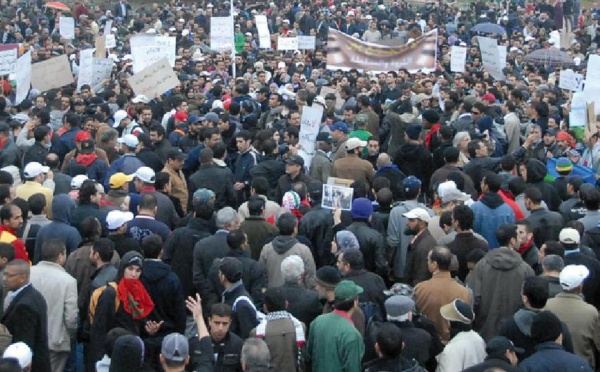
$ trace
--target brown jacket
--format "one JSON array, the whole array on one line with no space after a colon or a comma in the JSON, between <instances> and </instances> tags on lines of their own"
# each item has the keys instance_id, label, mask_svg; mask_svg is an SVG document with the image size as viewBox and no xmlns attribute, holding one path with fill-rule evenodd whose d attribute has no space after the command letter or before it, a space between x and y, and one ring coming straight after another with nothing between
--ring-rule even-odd
<instances>
[{"instance_id":1,"label":"brown jacket","mask_svg":"<svg viewBox=\"0 0 600 372\"><path fill-rule=\"evenodd\" d=\"M412 240L408 247L407 262L408 279L410 284L414 286L420 282L425 281L431 278L431 274L428 269L428 254L437 244L436 240L432 236L428 229L425 229Z\"/></svg>"},{"instance_id":2,"label":"brown jacket","mask_svg":"<svg viewBox=\"0 0 600 372\"><path fill-rule=\"evenodd\" d=\"M291 319L278 319L269 321L266 326L264 340L268 346L271 358L270 362L269 371L298 371L298 346L296 340L296 334L294 324ZM256 328L250 332L250 337L256 337ZM302 323L305 334L305 339L307 339L306 334L306 326Z\"/></svg>"},{"instance_id":3,"label":"brown jacket","mask_svg":"<svg viewBox=\"0 0 600 372\"><path fill-rule=\"evenodd\" d=\"M357 154L348 154L346 157L335 160L332 167L331 176L339 178L354 180L360 180L370 185L374 178L375 172L371 163L363 159L359 158Z\"/></svg>"},{"instance_id":4,"label":"brown jacket","mask_svg":"<svg viewBox=\"0 0 600 372\"><path fill-rule=\"evenodd\" d=\"M431 279L420 283L415 288L415 295L416 305L422 314L426 316L433 322L442 341L445 343L450 339L449 324L440 314L440 308L456 299L460 299L468 303L472 302L470 294L468 289L461 285L455 280L451 278L450 272L446 271L439 271L433 275Z\"/></svg>"},{"instance_id":5,"label":"brown jacket","mask_svg":"<svg viewBox=\"0 0 600 372\"><path fill-rule=\"evenodd\" d=\"M600 320L598 311L593 305L587 304L578 294L561 292L547 302L545 309L552 312L563 322L567 325L571 335L575 354L585 358L595 370L598 365L596 358L596 354L600 349Z\"/></svg>"},{"instance_id":6,"label":"brown jacket","mask_svg":"<svg viewBox=\"0 0 600 372\"><path fill-rule=\"evenodd\" d=\"M170 195L179 199L181 203L184 213L187 212L189 193L185 177L181 171L176 171L170 167L167 163L162 171L167 173L170 175L171 187Z\"/></svg>"}]
</instances>

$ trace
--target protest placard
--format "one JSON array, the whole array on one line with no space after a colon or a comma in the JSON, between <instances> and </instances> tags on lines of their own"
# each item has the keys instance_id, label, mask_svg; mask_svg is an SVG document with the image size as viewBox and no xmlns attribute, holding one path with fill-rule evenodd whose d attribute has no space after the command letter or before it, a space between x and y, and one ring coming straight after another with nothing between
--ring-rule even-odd
<instances>
[{"instance_id":1,"label":"protest placard","mask_svg":"<svg viewBox=\"0 0 600 372\"><path fill-rule=\"evenodd\" d=\"M103 33L105 35L111 34L111 32L113 21L111 19L107 19L109 20L106 20Z\"/></svg>"},{"instance_id":2,"label":"protest placard","mask_svg":"<svg viewBox=\"0 0 600 372\"><path fill-rule=\"evenodd\" d=\"M86 49L81 51L80 52L80 60L78 72L77 87L77 92L79 92L82 85L86 84L90 85L92 83L93 73L93 69L94 49Z\"/></svg>"},{"instance_id":3,"label":"protest placard","mask_svg":"<svg viewBox=\"0 0 600 372\"><path fill-rule=\"evenodd\" d=\"M600 55L591 54L588 58L587 66L587 70L585 79L586 83L584 87L584 91L587 103L594 102L594 106L596 115L600 115L600 87L593 83L600 81Z\"/></svg>"},{"instance_id":4,"label":"protest placard","mask_svg":"<svg viewBox=\"0 0 600 372\"><path fill-rule=\"evenodd\" d=\"M331 209L351 210L353 194L354 189L350 187L337 186L328 184L324 184L322 192L322 208Z\"/></svg>"},{"instance_id":5,"label":"protest placard","mask_svg":"<svg viewBox=\"0 0 600 372\"><path fill-rule=\"evenodd\" d=\"M95 41L95 49L96 47L95 56L97 58L106 58L106 54L105 37L101 35L102 36L96 36Z\"/></svg>"},{"instance_id":6,"label":"protest placard","mask_svg":"<svg viewBox=\"0 0 600 372\"><path fill-rule=\"evenodd\" d=\"M61 16L59 19L59 32L61 37L66 39L71 40L75 38L75 22L74 18Z\"/></svg>"},{"instance_id":7,"label":"protest placard","mask_svg":"<svg viewBox=\"0 0 600 372\"><path fill-rule=\"evenodd\" d=\"M233 17L211 17L210 47L213 51L220 52L229 51L233 50L234 46L234 32Z\"/></svg>"},{"instance_id":8,"label":"protest placard","mask_svg":"<svg viewBox=\"0 0 600 372\"><path fill-rule=\"evenodd\" d=\"M264 15L255 15L256 26L258 31L259 39L259 47L262 49L271 49L271 37L266 16Z\"/></svg>"},{"instance_id":9,"label":"protest placard","mask_svg":"<svg viewBox=\"0 0 600 372\"><path fill-rule=\"evenodd\" d=\"M105 47L109 49L117 47L116 46L116 38L114 34L109 34L105 35Z\"/></svg>"},{"instance_id":10,"label":"protest placard","mask_svg":"<svg viewBox=\"0 0 600 372\"><path fill-rule=\"evenodd\" d=\"M74 81L70 64L67 55L63 53L63 55L52 58L32 65L31 78L33 88L37 89L43 92L56 88L60 88L70 84Z\"/></svg>"},{"instance_id":11,"label":"protest placard","mask_svg":"<svg viewBox=\"0 0 600 372\"><path fill-rule=\"evenodd\" d=\"M16 89L15 104L21 103L27 96L29 92L31 85L31 61L32 63L31 55L31 51L28 51L20 57L17 61L19 68L16 72Z\"/></svg>"},{"instance_id":12,"label":"protest placard","mask_svg":"<svg viewBox=\"0 0 600 372\"><path fill-rule=\"evenodd\" d=\"M323 106L316 104L312 106L305 106L302 111L299 136L299 140L300 148L298 153L304 160L305 166L308 170L315 152L315 145L316 137L319 132L323 111Z\"/></svg>"},{"instance_id":13,"label":"protest placard","mask_svg":"<svg viewBox=\"0 0 600 372\"><path fill-rule=\"evenodd\" d=\"M285 37L280 35L277 39L277 50L279 51L294 50L298 50L298 38L296 37Z\"/></svg>"},{"instance_id":14,"label":"protest placard","mask_svg":"<svg viewBox=\"0 0 600 372\"><path fill-rule=\"evenodd\" d=\"M128 80L133 90L136 95L145 95L146 97L153 98L164 93L168 90L173 88L180 84L177 76L170 65L166 57L163 57L162 59L149 66L140 72L131 76Z\"/></svg>"},{"instance_id":15,"label":"protest placard","mask_svg":"<svg viewBox=\"0 0 600 372\"><path fill-rule=\"evenodd\" d=\"M574 92L571 101L571 109L569 113L569 126L574 128L577 127L584 127L587 122L587 106L585 94L581 92ZM561 78L563 73L565 71L561 71Z\"/></svg>"},{"instance_id":16,"label":"protest placard","mask_svg":"<svg viewBox=\"0 0 600 372\"><path fill-rule=\"evenodd\" d=\"M314 36L299 36L297 37L298 41L298 49L301 50L314 50L316 46L316 37Z\"/></svg>"},{"instance_id":17,"label":"protest placard","mask_svg":"<svg viewBox=\"0 0 600 372\"><path fill-rule=\"evenodd\" d=\"M176 54L176 37L141 34L131 38L131 50L134 75L162 59L164 57L166 57L171 67L174 67Z\"/></svg>"},{"instance_id":18,"label":"protest placard","mask_svg":"<svg viewBox=\"0 0 600 372\"><path fill-rule=\"evenodd\" d=\"M494 79L504 81L505 77L503 71L505 64L503 66L500 60L500 56L498 48L497 41L491 38L478 36L478 40L481 54L482 62L484 67Z\"/></svg>"},{"instance_id":19,"label":"protest placard","mask_svg":"<svg viewBox=\"0 0 600 372\"><path fill-rule=\"evenodd\" d=\"M559 84L560 89L567 89L576 92L582 91L583 83L583 75L575 72L571 69L569 69L560 71Z\"/></svg>"},{"instance_id":20,"label":"protest placard","mask_svg":"<svg viewBox=\"0 0 600 372\"><path fill-rule=\"evenodd\" d=\"M452 46L451 51L451 72L458 72L463 73L465 72L465 68L467 53L467 48L460 46Z\"/></svg>"},{"instance_id":21,"label":"protest placard","mask_svg":"<svg viewBox=\"0 0 600 372\"><path fill-rule=\"evenodd\" d=\"M91 82L92 87L96 87L101 84L103 80L108 79L111 75L113 68L113 61L108 58L103 59L99 59L93 58L92 77L92 84Z\"/></svg>"},{"instance_id":22,"label":"protest placard","mask_svg":"<svg viewBox=\"0 0 600 372\"><path fill-rule=\"evenodd\" d=\"M0 75L6 75L11 74L16 72L17 61L18 53L18 44L6 44L4 45L0 45Z\"/></svg>"}]
</instances>

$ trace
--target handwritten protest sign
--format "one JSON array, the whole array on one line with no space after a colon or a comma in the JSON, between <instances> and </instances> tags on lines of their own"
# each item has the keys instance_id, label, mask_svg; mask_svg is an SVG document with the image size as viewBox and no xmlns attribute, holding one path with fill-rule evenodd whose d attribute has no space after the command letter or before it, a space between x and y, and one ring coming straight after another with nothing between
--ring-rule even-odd
<instances>
[{"instance_id":1,"label":"handwritten protest sign","mask_svg":"<svg viewBox=\"0 0 600 372\"><path fill-rule=\"evenodd\" d=\"M451 72L458 72L462 73L465 72L465 66L467 54L467 48L460 46L452 46L451 51Z\"/></svg>"},{"instance_id":2,"label":"handwritten protest sign","mask_svg":"<svg viewBox=\"0 0 600 372\"><path fill-rule=\"evenodd\" d=\"M179 85L179 81L175 73L169 64L167 58L162 58L162 59L129 78L128 80L133 90L136 95L145 95L146 97L153 98L158 95L165 93L166 91Z\"/></svg>"},{"instance_id":3,"label":"handwritten protest sign","mask_svg":"<svg viewBox=\"0 0 600 372\"><path fill-rule=\"evenodd\" d=\"M33 88L37 89L43 92L56 88L59 88L73 83L73 76L67 55L61 55L48 60L36 63L32 65L31 79Z\"/></svg>"},{"instance_id":4,"label":"handwritten protest sign","mask_svg":"<svg viewBox=\"0 0 600 372\"><path fill-rule=\"evenodd\" d=\"M572 97L571 102L571 109L569 115L569 126L573 128L576 127L585 127L587 120L587 106L585 94L581 92L575 92ZM561 71L561 79L562 77L562 73L565 71Z\"/></svg>"},{"instance_id":5,"label":"handwritten protest sign","mask_svg":"<svg viewBox=\"0 0 600 372\"><path fill-rule=\"evenodd\" d=\"M567 89L576 92L582 91L583 85L583 75L575 72L570 69L560 71L559 84L560 89Z\"/></svg>"},{"instance_id":6,"label":"handwritten protest sign","mask_svg":"<svg viewBox=\"0 0 600 372\"><path fill-rule=\"evenodd\" d=\"M296 37L287 37L279 36L277 40L277 50L279 51L294 50L298 50L298 38Z\"/></svg>"},{"instance_id":7,"label":"handwritten protest sign","mask_svg":"<svg viewBox=\"0 0 600 372\"><path fill-rule=\"evenodd\" d=\"M314 50L316 45L316 37L314 36L299 36L297 37L298 41L298 49L303 50Z\"/></svg>"},{"instance_id":8,"label":"handwritten protest sign","mask_svg":"<svg viewBox=\"0 0 600 372\"><path fill-rule=\"evenodd\" d=\"M258 31L260 48L263 49L271 49L271 38L269 29L267 19L265 15L255 15L256 26Z\"/></svg>"},{"instance_id":9,"label":"handwritten protest sign","mask_svg":"<svg viewBox=\"0 0 600 372\"><path fill-rule=\"evenodd\" d=\"M75 38L75 22L74 18L61 16L59 19L59 29L60 35L61 37L66 39L71 40Z\"/></svg>"},{"instance_id":10,"label":"handwritten protest sign","mask_svg":"<svg viewBox=\"0 0 600 372\"><path fill-rule=\"evenodd\" d=\"M305 166L309 168L313 155L314 157L315 150L316 138L319 132L323 111L323 107L320 105L315 105L311 106L305 106L302 111L299 138L300 149L299 149L298 153L304 160Z\"/></svg>"},{"instance_id":11,"label":"handwritten protest sign","mask_svg":"<svg viewBox=\"0 0 600 372\"><path fill-rule=\"evenodd\" d=\"M109 35L111 32L113 21L109 19L107 20L106 20L103 33L105 35Z\"/></svg>"},{"instance_id":12,"label":"handwritten protest sign","mask_svg":"<svg viewBox=\"0 0 600 372\"><path fill-rule=\"evenodd\" d=\"M91 82L92 87L96 87L101 84L103 80L108 79L111 75L113 67L113 61L108 58L102 59L98 59L94 58L93 62L92 71L93 69L92 76L92 84Z\"/></svg>"},{"instance_id":13,"label":"handwritten protest sign","mask_svg":"<svg viewBox=\"0 0 600 372\"><path fill-rule=\"evenodd\" d=\"M31 85L31 74L32 68L31 64L32 60L31 55L31 51L28 51L20 57L17 61L19 68L16 72L16 89L15 104L21 103L27 96L29 92Z\"/></svg>"},{"instance_id":14,"label":"handwritten protest sign","mask_svg":"<svg viewBox=\"0 0 600 372\"><path fill-rule=\"evenodd\" d=\"M233 50L234 46L234 34L233 19L230 17L212 17L211 20L210 47L213 51L221 52Z\"/></svg>"},{"instance_id":15,"label":"handwritten protest sign","mask_svg":"<svg viewBox=\"0 0 600 372\"><path fill-rule=\"evenodd\" d=\"M505 66L501 64L497 41L494 39L478 36L478 40L481 53L482 61L484 67L494 79L499 80L505 80L505 77L502 71Z\"/></svg>"},{"instance_id":16,"label":"handwritten protest sign","mask_svg":"<svg viewBox=\"0 0 600 372\"><path fill-rule=\"evenodd\" d=\"M585 80L586 82L584 89L585 96L587 100L587 103L594 102L594 107L596 115L600 115L600 90L597 84L593 84L592 82L600 81L600 56L593 54L589 56L587 67L587 71Z\"/></svg>"},{"instance_id":17,"label":"handwritten protest sign","mask_svg":"<svg viewBox=\"0 0 600 372\"><path fill-rule=\"evenodd\" d=\"M116 38L114 34L108 34L106 35L105 36L105 47L109 49L111 48L115 48L116 46Z\"/></svg>"},{"instance_id":18,"label":"handwritten protest sign","mask_svg":"<svg viewBox=\"0 0 600 372\"><path fill-rule=\"evenodd\" d=\"M11 74L16 72L17 59L18 55L18 44L6 44L4 45L0 45L0 75L6 75Z\"/></svg>"},{"instance_id":19,"label":"handwritten protest sign","mask_svg":"<svg viewBox=\"0 0 600 372\"><path fill-rule=\"evenodd\" d=\"M163 36L159 36L142 34L131 37L131 49L133 61L133 70L134 74L138 73L148 67L159 61L164 57L166 57L171 67L174 67L176 54L176 42L175 37Z\"/></svg>"},{"instance_id":20,"label":"handwritten protest sign","mask_svg":"<svg viewBox=\"0 0 600 372\"><path fill-rule=\"evenodd\" d=\"M80 60L78 73L77 86L77 91L80 91L82 85L86 84L90 85L92 83L93 73L93 69L94 49L86 49L81 51L80 52Z\"/></svg>"}]
</instances>

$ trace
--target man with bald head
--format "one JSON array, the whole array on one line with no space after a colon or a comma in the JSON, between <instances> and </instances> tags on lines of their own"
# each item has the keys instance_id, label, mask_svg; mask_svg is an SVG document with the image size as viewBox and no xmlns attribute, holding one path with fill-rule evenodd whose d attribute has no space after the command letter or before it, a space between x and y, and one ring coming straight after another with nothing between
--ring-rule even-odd
<instances>
[{"instance_id":1,"label":"man with bald head","mask_svg":"<svg viewBox=\"0 0 600 372\"><path fill-rule=\"evenodd\" d=\"M0 322L5 325L12 335L12 342L23 342L29 346L33 352L32 371L51 372L51 367L48 344L47 325L47 306L44 297L30 284L30 269L29 262L22 260L14 260L8 263L3 273L3 283L6 289L13 292L8 294L6 299L9 303Z\"/></svg>"},{"instance_id":2,"label":"man with bald head","mask_svg":"<svg viewBox=\"0 0 600 372\"><path fill-rule=\"evenodd\" d=\"M402 182L406 177L404 173L400 171L397 165L393 164L390 156L386 153L382 153L378 155L376 162L377 167L377 171L374 178L383 177L387 178L390 182L390 188L396 200L400 200L402 195L401 188Z\"/></svg>"}]
</instances>

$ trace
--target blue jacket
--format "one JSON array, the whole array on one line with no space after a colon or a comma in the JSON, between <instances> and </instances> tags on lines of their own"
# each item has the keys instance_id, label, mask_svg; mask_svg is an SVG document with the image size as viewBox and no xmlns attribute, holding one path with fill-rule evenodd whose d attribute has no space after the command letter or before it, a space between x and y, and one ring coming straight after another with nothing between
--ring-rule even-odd
<instances>
[{"instance_id":1,"label":"blue jacket","mask_svg":"<svg viewBox=\"0 0 600 372\"><path fill-rule=\"evenodd\" d=\"M473 230L477 233L481 234L487 241L490 249L498 248L500 245L496 237L496 232L499 227L506 224L511 224L515 223L515 216L511 207L503 202L500 196L496 193L492 192L488 192L477 202L470 206L474 213L474 221Z\"/></svg>"},{"instance_id":2,"label":"blue jacket","mask_svg":"<svg viewBox=\"0 0 600 372\"><path fill-rule=\"evenodd\" d=\"M75 137L81 129L77 128L74 128L62 134L55 142L52 147L52 152L56 153L59 157L61 161L62 161L67 153L75 149Z\"/></svg>"},{"instance_id":3,"label":"blue jacket","mask_svg":"<svg viewBox=\"0 0 600 372\"><path fill-rule=\"evenodd\" d=\"M104 179L104 184L105 190L110 190L110 186L109 181L111 176L115 174L120 172L124 173L128 175L135 173L139 168L145 166L145 164L133 154L125 154L113 162L106 172ZM135 192L135 189L133 183L130 183L130 192Z\"/></svg>"},{"instance_id":4,"label":"blue jacket","mask_svg":"<svg viewBox=\"0 0 600 372\"><path fill-rule=\"evenodd\" d=\"M74 252L79 245L82 239L77 229L70 224L71 217L76 209L76 203L66 194L60 194L53 197L52 210L53 220L51 223L40 228L36 238L35 252L33 260L34 265L41 260L41 251L43 242L49 239L59 239L65 242L67 254Z\"/></svg>"},{"instance_id":5,"label":"blue jacket","mask_svg":"<svg viewBox=\"0 0 600 372\"><path fill-rule=\"evenodd\" d=\"M88 178L94 180L98 182L103 183L106 172L108 168L107 163L103 160L98 158L92 163L86 167L86 174ZM78 164L75 158L73 158L69 166L69 175L73 175L72 167L77 164Z\"/></svg>"},{"instance_id":6,"label":"blue jacket","mask_svg":"<svg viewBox=\"0 0 600 372\"><path fill-rule=\"evenodd\" d=\"M546 342L537 345L535 348L536 352L518 365L523 371L530 372L563 371L593 372L592 368L586 360L578 356L564 350L562 346L553 342Z\"/></svg>"},{"instance_id":7,"label":"blue jacket","mask_svg":"<svg viewBox=\"0 0 600 372\"><path fill-rule=\"evenodd\" d=\"M236 158L233 171L234 175L234 182L249 182L251 178L250 174L250 170L257 164L260 159L260 156L258 152L252 148L244 153L239 153Z\"/></svg>"},{"instance_id":8,"label":"blue jacket","mask_svg":"<svg viewBox=\"0 0 600 372\"><path fill-rule=\"evenodd\" d=\"M201 144L191 149L187 156L184 160L183 171L185 175L189 178L192 174L196 172L200 166L199 156L201 151L206 147L202 142Z\"/></svg>"}]
</instances>

